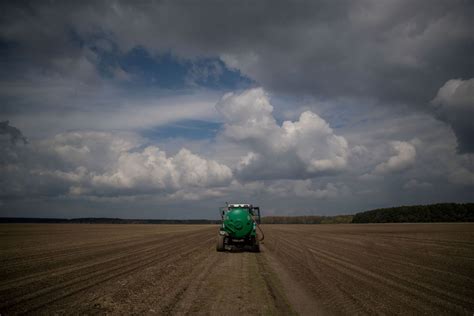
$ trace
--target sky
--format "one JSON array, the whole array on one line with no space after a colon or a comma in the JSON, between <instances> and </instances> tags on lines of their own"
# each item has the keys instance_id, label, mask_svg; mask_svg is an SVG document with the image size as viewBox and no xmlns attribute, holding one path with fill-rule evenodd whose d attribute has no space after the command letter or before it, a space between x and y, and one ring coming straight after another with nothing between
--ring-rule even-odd
<instances>
[{"instance_id":1,"label":"sky","mask_svg":"<svg viewBox=\"0 0 474 316\"><path fill-rule=\"evenodd\" d=\"M392 206L446 202L474 202L474 2L469 0L251 1L1 1L0 8L0 217L38 217L207 218L218 218L218 208L226 202L245 202L260 206L264 215L334 215Z\"/></svg>"}]
</instances>

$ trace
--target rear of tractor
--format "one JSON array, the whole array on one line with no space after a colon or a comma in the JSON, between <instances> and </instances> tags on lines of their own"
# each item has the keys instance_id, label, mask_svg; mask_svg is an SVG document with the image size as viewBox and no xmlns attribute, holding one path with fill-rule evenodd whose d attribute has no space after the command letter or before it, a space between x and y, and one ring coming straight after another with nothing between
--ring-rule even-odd
<instances>
[{"instance_id":1,"label":"rear of tractor","mask_svg":"<svg viewBox=\"0 0 474 316\"><path fill-rule=\"evenodd\" d=\"M257 228L260 223L260 211L259 207L255 207L250 204L240 203L242 204L229 204L225 207L220 208L220 214L222 219L222 223L219 229L218 239L216 247L217 251L224 251L233 247L241 249L246 248L254 252L260 252L259 237L257 233Z\"/></svg>"}]
</instances>

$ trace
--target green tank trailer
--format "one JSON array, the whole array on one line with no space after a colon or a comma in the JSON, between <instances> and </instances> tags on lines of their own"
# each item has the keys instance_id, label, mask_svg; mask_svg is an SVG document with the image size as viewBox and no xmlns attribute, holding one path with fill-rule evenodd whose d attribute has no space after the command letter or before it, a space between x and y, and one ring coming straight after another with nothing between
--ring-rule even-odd
<instances>
[{"instance_id":1,"label":"green tank trailer","mask_svg":"<svg viewBox=\"0 0 474 316\"><path fill-rule=\"evenodd\" d=\"M219 231L216 249L218 251L224 251L232 247L236 247L242 249L246 248L254 252L260 252L260 241L263 240L263 232L261 237L257 233L257 227L261 231L258 225L259 225L261 220L259 207L255 207L250 204L243 203L231 204L225 206L220 208L220 213L222 221Z\"/></svg>"}]
</instances>

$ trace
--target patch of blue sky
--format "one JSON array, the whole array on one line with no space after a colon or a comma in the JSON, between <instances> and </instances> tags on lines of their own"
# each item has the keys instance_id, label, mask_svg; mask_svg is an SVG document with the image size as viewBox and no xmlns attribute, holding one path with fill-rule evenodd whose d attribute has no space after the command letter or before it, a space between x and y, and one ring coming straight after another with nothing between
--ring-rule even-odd
<instances>
[{"instance_id":1,"label":"patch of blue sky","mask_svg":"<svg viewBox=\"0 0 474 316\"><path fill-rule=\"evenodd\" d=\"M134 82L143 85L148 85L161 87L167 89L178 89L185 86L185 78L188 71L186 65L181 63L170 54L168 53L162 55L154 58L143 48L138 47L133 49L125 55L119 57L117 61L119 67L132 76Z\"/></svg>"},{"instance_id":2,"label":"patch of blue sky","mask_svg":"<svg viewBox=\"0 0 474 316\"><path fill-rule=\"evenodd\" d=\"M144 47L136 47L125 53L122 53L115 44L109 41L102 40L102 45L97 40L90 45L90 49L96 53L98 57L97 67L103 77L112 79L115 75L115 71L119 69L123 70L131 79L122 83L124 86L133 88L140 87L144 88L151 87L174 90L194 88L203 88L215 90L227 90L244 89L254 84L252 80L244 76L237 70L227 68L225 64L218 58L203 58L190 60L177 57L170 52L167 52L160 55L152 55ZM106 49L102 46L107 45Z\"/></svg>"},{"instance_id":3,"label":"patch of blue sky","mask_svg":"<svg viewBox=\"0 0 474 316\"><path fill-rule=\"evenodd\" d=\"M186 80L188 84L205 87L210 89L223 90L227 89L238 90L249 88L250 86L254 85L254 81L244 76L237 70L227 68L225 64L219 58L202 58L202 59L186 62L188 69Z\"/></svg>"},{"instance_id":4,"label":"patch of blue sky","mask_svg":"<svg viewBox=\"0 0 474 316\"><path fill-rule=\"evenodd\" d=\"M198 120L184 120L181 121L154 128L147 129L142 131L142 135L147 138L153 140L167 139L174 138L182 138L195 140L206 139L213 139L221 128L222 123Z\"/></svg>"}]
</instances>

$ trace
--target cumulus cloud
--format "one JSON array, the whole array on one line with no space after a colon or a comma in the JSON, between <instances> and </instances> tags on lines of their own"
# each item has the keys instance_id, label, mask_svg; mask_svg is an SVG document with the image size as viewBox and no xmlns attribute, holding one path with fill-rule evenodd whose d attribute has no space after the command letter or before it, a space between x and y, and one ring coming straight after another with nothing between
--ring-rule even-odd
<instances>
[{"instance_id":1,"label":"cumulus cloud","mask_svg":"<svg viewBox=\"0 0 474 316\"><path fill-rule=\"evenodd\" d=\"M337 4L331 1L316 1L293 5L282 1L264 1L251 5L229 4L210 1L192 5L173 2L155 2L144 4L123 1L90 3L85 6L77 2L63 1L54 5L42 2L3 2L1 7L0 38L6 45L10 57L5 74L30 74L33 68L39 73L51 73L62 82L73 79L68 94L60 102L77 93L78 86L87 85L87 92L100 83L98 68L98 54L91 47L107 53L114 47L123 54L139 46L155 57L165 52L186 58L218 57L226 63L257 82L269 91L287 93L291 95L310 95L323 98L337 98L342 96L354 98L370 98L381 100L380 104L403 104L418 108L430 101L440 88L449 78L472 78L473 34L474 5L468 1L458 0L433 2L428 0L417 1L399 0L388 3L371 0L357 2L345 1ZM467 115L441 110L444 121L451 122L459 143L459 152L471 152L474 146L467 136L472 133L464 119ZM190 70L190 81L211 80L220 74L219 66ZM118 69L114 74L117 79L128 77ZM140 121L152 117L150 111L144 111ZM48 99L58 95L57 91L49 91ZM123 20L140 22L124 25ZM186 107L186 113L195 107ZM235 32L235 25L239 25L239 31ZM33 83L36 88L41 79Z\"/></svg>"},{"instance_id":2,"label":"cumulus cloud","mask_svg":"<svg viewBox=\"0 0 474 316\"><path fill-rule=\"evenodd\" d=\"M404 170L411 166L415 163L416 157L416 149L414 145L408 142L399 141L395 141L390 144L395 155L391 156L387 161L379 164L375 168L375 174L383 174L397 172Z\"/></svg>"},{"instance_id":3,"label":"cumulus cloud","mask_svg":"<svg viewBox=\"0 0 474 316\"><path fill-rule=\"evenodd\" d=\"M166 207L182 210L183 200L196 201L201 199L202 210L211 209L216 199L242 195L251 200L259 198L283 214L289 210L307 210L316 197L320 208L336 212L392 205L396 203L418 203L420 195L401 193L400 187L422 188L429 200L472 200L473 149L472 106L473 54L474 2L462 0L432 1L329 1L323 0L294 4L283 1L261 1L250 4L203 1L193 4L168 1L141 3L117 0L113 2L29 2L0 2L0 51L3 62L0 78L0 115L14 121L30 139L29 146L12 146L9 133L0 137L0 196L6 199L2 210L13 209L7 197L25 200L33 196L62 196L84 198L132 201L134 210L142 199L132 200L133 194L149 194L171 202ZM207 139L201 149L194 143L192 152L177 141L154 138L152 142L119 131L140 132L183 120L218 120L214 106L222 92L198 89L203 82L226 89L226 67L236 70L265 89L229 94L220 101L217 108L224 119L224 126L217 139ZM185 91L163 91L161 86L143 87L140 72L134 72L114 59L130 55L139 47L153 63L166 54L177 60L185 60ZM372 196L331 199L326 205L324 198L340 196L344 189L342 183ZM282 98L310 100L311 106L274 99L271 104L264 90ZM415 137L423 138L423 147L411 142L387 143L391 140L406 140ZM431 101L439 121L421 110ZM459 156L455 151L455 140L449 124L457 137ZM313 103L327 103L327 111ZM114 133L85 132L98 129ZM142 207L150 209L158 199ZM31 209L31 205L22 204L23 210Z\"/></svg>"},{"instance_id":4,"label":"cumulus cloud","mask_svg":"<svg viewBox=\"0 0 474 316\"><path fill-rule=\"evenodd\" d=\"M439 89L435 98L431 101L432 105L436 107L437 113L439 118L449 124L452 128L457 137L458 143L458 151L461 153L474 153L474 126L473 122L474 116L474 77L468 80L456 79L449 80Z\"/></svg>"},{"instance_id":5,"label":"cumulus cloud","mask_svg":"<svg viewBox=\"0 0 474 316\"><path fill-rule=\"evenodd\" d=\"M148 194L152 193L166 195L174 194L181 190L200 188L208 189L229 184L232 179L232 172L230 168L213 160L208 160L197 155L184 148L172 156L167 156L166 152L152 145L142 148L139 137L130 134L116 135L110 133L89 131L63 133L37 144L30 150L23 149L3 165L4 181L9 183L1 192L3 197L18 195L33 196L37 194L52 196L67 195L80 195L103 196ZM26 159L32 155L35 161Z\"/></svg>"},{"instance_id":6,"label":"cumulus cloud","mask_svg":"<svg viewBox=\"0 0 474 316\"><path fill-rule=\"evenodd\" d=\"M303 112L297 121L284 121L280 126L272 115L273 107L270 103L268 96L262 88L256 88L238 94L232 93L226 95L217 103L216 108L224 118L225 122L223 134L227 139L237 142L248 152L240 161L237 170L238 175L245 179L270 179L275 178L284 179L302 179L340 171L346 167L349 152L347 142L344 137L336 135L327 123L316 114L310 111Z\"/></svg>"},{"instance_id":7,"label":"cumulus cloud","mask_svg":"<svg viewBox=\"0 0 474 316\"><path fill-rule=\"evenodd\" d=\"M434 105L442 106L447 107L466 108L470 108L474 107L474 78L468 80L454 79L447 81L439 90L434 100L432 101Z\"/></svg>"},{"instance_id":8,"label":"cumulus cloud","mask_svg":"<svg viewBox=\"0 0 474 316\"><path fill-rule=\"evenodd\" d=\"M157 147L153 146L149 146L140 152L125 152L120 155L117 160L117 167L109 172L98 175L93 175L91 180L94 187L105 188L129 189L136 193L138 191L143 190L147 191L154 190L176 191L185 187L209 187L229 184L232 177L232 171L226 166L218 163L212 160L206 160L192 153L186 149L181 149L175 156L169 157Z\"/></svg>"},{"instance_id":9,"label":"cumulus cloud","mask_svg":"<svg viewBox=\"0 0 474 316\"><path fill-rule=\"evenodd\" d=\"M91 171L101 173L115 167L117 163L117 159L121 154L132 150L145 141L134 133L120 132L113 134L109 132L87 131L75 131L58 134L51 138L44 140L38 144L39 149L45 153L52 155L59 159L66 168L74 168L78 166L82 166Z\"/></svg>"}]
</instances>

